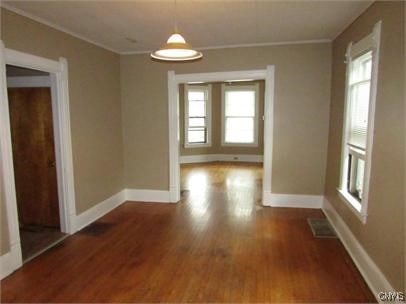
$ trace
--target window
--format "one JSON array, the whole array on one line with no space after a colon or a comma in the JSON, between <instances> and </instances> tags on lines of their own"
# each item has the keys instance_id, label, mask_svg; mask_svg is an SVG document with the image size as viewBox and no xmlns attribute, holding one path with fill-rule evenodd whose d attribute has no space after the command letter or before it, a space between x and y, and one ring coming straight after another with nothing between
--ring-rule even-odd
<instances>
[{"instance_id":1,"label":"window","mask_svg":"<svg viewBox=\"0 0 406 304\"><path fill-rule=\"evenodd\" d=\"M193 147L210 146L211 142L211 122L210 118L211 106L211 85L203 86L197 86L185 85L185 147Z\"/></svg>"},{"instance_id":2,"label":"window","mask_svg":"<svg viewBox=\"0 0 406 304\"><path fill-rule=\"evenodd\" d=\"M343 138L341 176L341 181L339 192L344 201L350 205L352 210L365 222L367 213L367 202L369 183L370 163L372 147L375 105L379 41L380 23L378 23L373 32L355 44L350 43L348 47L346 56L347 60L346 100L344 121Z\"/></svg>"},{"instance_id":3,"label":"window","mask_svg":"<svg viewBox=\"0 0 406 304\"><path fill-rule=\"evenodd\" d=\"M222 89L222 114L222 145L257 146L258 104L258 85L248 86L227 86L223 84Z\"/></svg>"}]
</instances>

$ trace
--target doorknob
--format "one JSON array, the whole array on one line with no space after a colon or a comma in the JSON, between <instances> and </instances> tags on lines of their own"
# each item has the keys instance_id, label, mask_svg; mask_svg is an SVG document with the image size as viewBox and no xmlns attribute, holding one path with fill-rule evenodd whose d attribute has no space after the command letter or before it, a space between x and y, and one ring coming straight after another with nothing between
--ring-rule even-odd
<instances>
[{"instance_id":1,"label":"doorknob","mask_svg":"<svg viewBox=\"0 0 406 304\"><path fill-rule=\"evenodd\" d=\"M48 167L50 168L54 168L55 166L55 161L50 160L49 162L48 160Z\"/></svg>"}]
</instances>

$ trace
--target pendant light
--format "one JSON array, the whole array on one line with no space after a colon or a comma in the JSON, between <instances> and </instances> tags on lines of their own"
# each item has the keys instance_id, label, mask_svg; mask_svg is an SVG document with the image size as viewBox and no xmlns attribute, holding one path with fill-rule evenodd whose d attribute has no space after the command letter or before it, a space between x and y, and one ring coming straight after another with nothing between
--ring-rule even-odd
<instances>
[{"instance_id":1,"label":"pendant light","mask_svg":"<svg viewBox=\"0 0 406 304\"><path fill-rule=\"evenodd\" d=\"M158 50L151 53L152 58L164 61L189 61L198 59L203 57L202 53L192 48L191 45L186 42L182 35L178 33L177 26L177 9L176 0L175 1L175 20L174 33L170 36L165 44Z\"/></svg>"}]
</instances>

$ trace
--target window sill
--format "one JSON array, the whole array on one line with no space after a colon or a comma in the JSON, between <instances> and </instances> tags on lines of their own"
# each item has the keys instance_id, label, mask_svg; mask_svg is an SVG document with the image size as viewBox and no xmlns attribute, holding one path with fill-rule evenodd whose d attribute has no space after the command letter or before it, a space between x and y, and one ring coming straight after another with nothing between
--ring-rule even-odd
<instances>
[{"instance_id":1,"label":"window sill","mask_svg":"<svg viewBox=\"0 0 406 304\"><path fill-rule=\"evenodd\" d=\"M349 209L360 219L363 224L365 224L367 219L367 214L363 214L361 211L361 203L357 200L350 194L346 191L338 188L339 189L337 189L339 196L343 202L345 202L348 207L349 205Z\"/></svg>"},{"instance_id":2,"label":"window sill","mask_svg":"<svg viewBox=\"0 0 406 304\"><path fill-rule=\"evenodd\" d=\"M228 143L222 142L222 144L220 145L227 147L227 146L232 147L250 147L254 148L258 147L258 144L256 143Z\"/></svg>"},{"instance_id":3,"label":"window sill","mask_svg":"<svg viewBox=\"0 0 406 304\"><path fill-rule=\"evenodd\" d=\"M184 144L184 148L198 148L211 147L211 143L206 143L202 144Z\"/></svg>"}]
</instances>

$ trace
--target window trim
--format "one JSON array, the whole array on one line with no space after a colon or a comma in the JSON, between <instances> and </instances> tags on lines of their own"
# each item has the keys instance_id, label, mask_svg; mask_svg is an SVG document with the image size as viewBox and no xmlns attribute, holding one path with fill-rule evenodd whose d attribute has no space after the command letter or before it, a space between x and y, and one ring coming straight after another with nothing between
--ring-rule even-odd
<instances>
[{"instance_id":1,"label":"window trim","mask_svg":"<svg viewBox=\"0 0 406 304\"><path fill-rule=\"evenodd\" d=\"M211 106L212 92L212 84L200 85L196 85L184 84L184 148L191 148L210 147L212 146L211 137L211 115L212 110ZM206 109L207 139L207 143L189 143L188 140L189 115L189 109L188 111L189 106L188 91L193 89L204 90L207 95Z\"/></svg>"},{"instance_id":2,"label":"window trim","mask_svg":"<svg viewBox=\"0 0 406 304\"><path fill-rule=\"evenodd\" d=\"M256 83L252 85L230 85L222 84L221 89L222 98L221 103L221 145L231 147L258 147L258 140L259 108L259 85L260 84ZM225 141L225 97L226 91L240 91L242 90L253 90L255 93L255 106L254 129L254 143L229 143Z\"/></svg>"},{"instance_id":3,"label":"window trim","mask_svg":"<svg viewBox=\"0 0 406 304\"><path fill-rule=\"evenodd\" d=\"M367 214L369 194L369 186L371 171L371 164L373 145L374 126L377 86L379 63L380 35L381 31L381 20L375 24L372 33L371 33L355 43L350 42L347 48L346 55L346 69L345 92L344 117L343 121L342 142L340 177L340 185L338 189L339 196L360 220L365 224L367 220ZM363 193L362 202L360 202L347 191L348 171L348 165L349 149L347 145L349 134L349 128L350 120L348 116L349 112L349 99L350 89L349 80L352 58L358 57L372 50L372 59L370 97L369 104L367 137L365 153L365 166L363 182Z\"/></svg>"}]
</instances>

